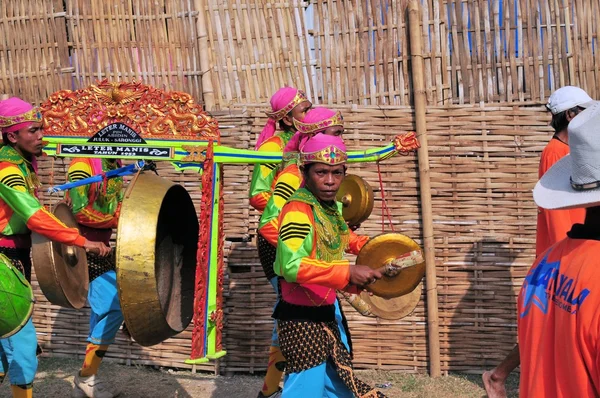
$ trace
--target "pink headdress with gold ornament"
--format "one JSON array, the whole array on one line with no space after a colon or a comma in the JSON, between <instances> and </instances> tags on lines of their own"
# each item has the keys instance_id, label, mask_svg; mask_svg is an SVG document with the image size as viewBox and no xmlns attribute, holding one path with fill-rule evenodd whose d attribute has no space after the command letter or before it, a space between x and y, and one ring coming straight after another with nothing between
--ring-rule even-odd
<instances>
[{"instance_id":1,"label":"pink headdress with gold ornament","mask_svg":"<svg viewBox=\"0 0 600 398\"><path fill-rule=\"evenodd\" d=\"M276 123L281 120L299 104L308 100L305 93L301 90L291 87L283 87L276 92L270 99L272 112L265 112L269 118L259 136L255 147L256 149L265 141L274 135L276 128Z\"/></svg>"},{"instance_id":2,"label":"pink headdress with gold ornament","mask_svg":"<svg viewBox=\"0 0 600 398\"><path fill-rule=\"evenodd\" d=\"M343 127L343 118L341 113L324 107L316 107L307 112L306 115L302 121L294 120L294 124L298 132L293 136L285 147L284 152L297 152L301 150L305 142L311 137L326 130L329 127L338 125Z\"/></svg>"},{"instance_id":3,"label":"pink headdress with gold ornament","mask_svg":"<svg viewBox=\"0 0 600 398\"><path fill-rule=\"evenodd\" d=\"M322 163L330 165L337 165L346 163L347 160L346 147L341 137L328 135L319 133L307 140L300 152L300 163L303 165L310 163Z\"/></svg>"},{"instance_id":4,"label":"pink headdress with gold ornament","mask_svg":"<svg viewBox=\"0 0 600 398\"><path fill-rule=\"evenodd\" d=\"M35 107L29 103L22 100L16 97L13 97L0 102L0 128L2 133L13 132L21 129L27 126L29 123L42 121L42 115L38 107Z\"/></svg>"}]
</instances>

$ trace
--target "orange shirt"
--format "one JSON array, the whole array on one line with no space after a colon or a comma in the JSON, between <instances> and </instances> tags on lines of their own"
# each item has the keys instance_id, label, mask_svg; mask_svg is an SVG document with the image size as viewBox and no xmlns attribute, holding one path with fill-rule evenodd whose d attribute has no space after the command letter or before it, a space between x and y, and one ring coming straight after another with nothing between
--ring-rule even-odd
<instances>
[{"instance_id":1,"label":"orange shirt","mask_svg":"<svg viewBox=\"0 0 600 398\"><path fill-rule=\"evenodd\" d=\"M556 397L600 397L600 256L600 235L595 226L591 228L585 225L575 225L567 238L559 242L538 258L526 277L518 299L518 333L521 364L520 398L539 397L549 398Z\"/></svg>"},{"instance_id":2,"label":"orange shirt","mask_svg":"<svg viewBox=\"0 0 600 398\"><path fill-rule=\"evenodd\" d=\"M536 256L538 256L555 243L566 237L566 233L570 230L573 224L578 223L583 223L585 216L585 209L556 210L549 210L538 208L536 243ZM550 167L563 157L569 154L569 146L558 139L553 138L544 149L541 156L539 167L539 179L543 176Z\"/></svg>"}]
</instances>

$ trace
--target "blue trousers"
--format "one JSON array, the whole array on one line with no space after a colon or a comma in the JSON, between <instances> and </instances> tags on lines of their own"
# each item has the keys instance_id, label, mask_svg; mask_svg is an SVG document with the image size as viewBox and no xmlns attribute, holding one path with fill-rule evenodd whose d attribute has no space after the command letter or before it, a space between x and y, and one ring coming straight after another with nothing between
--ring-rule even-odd
<instances>
[{"instance_id":1,"label":"blue trousers","mask_svg":"<svg viewBox=\"0 0 600 398\"><path fill-rule=\"evenodd\" d=\"M88 342L99 345L108 345L113 343L117 332L124 320L119 301L116 280L116 275L115 271L108 271L95 279L89 284L88 299L91 308L90 323L90 330L88 338Z\"/></svg>"},{"instance_id":2,"label":"blue trousers","mask_svg":"<svg viewBox=\"0 0 600 398\"><path fill-rule=\"evenodd\" d=\"M304 398L308 397L315 398L352 398L354 395L341 379L337 373L335 366L331 361L327 361L315 367L296 373L286 374L284 381L284 385L282 398ZM335 316L342 342L348 351L350 351L348 337L342 323L342 313L337 299L335 305Z\"/></svg>"},{"instance_id":3,"label":"blue trousers","mask_svg":"<svg viewBox=\"0 0 600 398\"><path fill-rule=\"evenodd\" d=\"M7 338L0 340L0 373L8 373L11 385L25 385L33 383L38 364L38 361L36 356L37 344L36 330L31 319L29 319L25 326L17 333Z\"/></svg>"},{"instance_id":4,"label":"blue trousers","mask_svg":"<svg viewBox=\"0 0 600 398\"><path fill-rule=\"evenodd\" d=\"M301 372L289 374L285 376L282 398L345 398L353 398L354 395L337 374L335 366L330 360L315 367Z\"/></svg>"},{"instance_id":5,"label":"blue trousers","mask_svg":"<svg viewBox=\"0 0 600 398\"><path fill-rule=\"evenodd\" d=\"M276 294L276 300L275 304L273 308L275 308L279 302L278 278L276 276L275 278L271 278L269 281L273 288ZM272 337L271 346L274 347L279 347L278 333L277 331L276 322L273 327L272 333Z\"/></svg>"}]
</instances>

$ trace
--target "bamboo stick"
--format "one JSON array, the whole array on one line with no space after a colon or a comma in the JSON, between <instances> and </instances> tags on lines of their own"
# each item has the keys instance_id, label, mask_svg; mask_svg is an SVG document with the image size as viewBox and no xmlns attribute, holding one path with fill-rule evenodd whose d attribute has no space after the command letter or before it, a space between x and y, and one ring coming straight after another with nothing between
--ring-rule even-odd
<instances>
[{"instance_id":1,"label":"bamboo stick","mask_svg":"<svg viewBox=\"0 0 600 398\"><path fill-rule=\"evenodd\" d=\"M420 193L422 204L423 226L423 239L426 264L427 316L430 363L430 373L433 378L441 375L439 334L438 325L438 305L434 238L429 169L429 163L426 118L426 102L423 72L423 65L421 35L419 20L419 5L418 0L410 0L408 8L410 36L410 41L415 113L417 136L421 144L418 153L419 171Z\"/></svg>"},{"instance_id":2,"label":"bamboo stick","mask_svg":"<svg viewBox=\"0 0 600 398\"><path fill-rule=\"evenodd\" d=\"M434 61L432 54L431 41L429 40L431 23L430 10L428 1L422 2L422 31L424 48L422 49L424 57L424 78L425 82L427 103L430 104L434 103L432 85L432 62Z\"/></svg>"},{"instance_id":3,"label":"bamboo stick","mask_svg":"<svg viewBox=\"0 0 600 398\"><path fill-rule=\"evenodd\" d=\"M206 10L206 0L195 0L194 2L196 10L198 11L198 16L196 24L198 45L200 58L200 68L202 88L202 99L204 103L205 110L214 110L216 106L212 81L212 66L210 63L210 54L207 29Z\"/></svg>"}]
</instances>

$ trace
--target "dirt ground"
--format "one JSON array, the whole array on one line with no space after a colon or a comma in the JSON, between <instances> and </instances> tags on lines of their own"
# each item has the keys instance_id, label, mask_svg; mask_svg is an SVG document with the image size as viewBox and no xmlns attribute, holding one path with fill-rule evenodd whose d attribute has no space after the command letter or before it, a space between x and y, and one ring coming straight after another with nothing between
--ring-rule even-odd
<instances>
[{"instance_id":1,"label":"dirt ground","mask_svg":"<svg viewBox=\"0 0 600 398\"><path fill-rule=\"evenodd\" d=\"M108 362L102 364L100 375L109 379L121 391L120 398L168 398L172 397L183 398L255 398L261 386L263 375L236 375L231 377L215 376L202 373L193 374L189 371L176 371L169 369L140 366L126 366ZM434 380L425 375L406 374L378 371L359 371L361 379L374 385L387 385L380 390L390 397L426 398L485 397L480 375L452 375ZM52 358L41 358L38 372L34 386L34 397L53 398L69 398L73 385L73 377L80 365L80 360ZM509 381L509 397L518 397L518 376L514 374ZM8 382L0 386L0 398L7 398L11 397Z\"/></svg>"}]
</instances>

